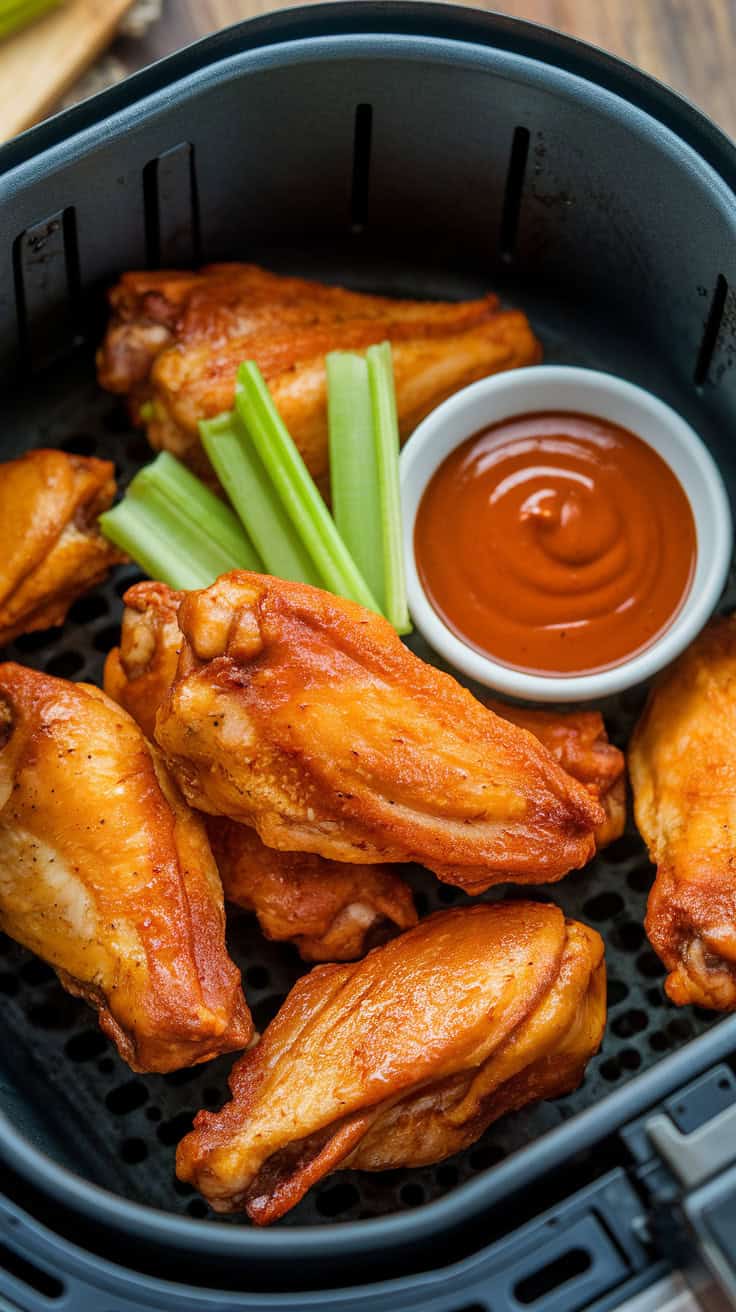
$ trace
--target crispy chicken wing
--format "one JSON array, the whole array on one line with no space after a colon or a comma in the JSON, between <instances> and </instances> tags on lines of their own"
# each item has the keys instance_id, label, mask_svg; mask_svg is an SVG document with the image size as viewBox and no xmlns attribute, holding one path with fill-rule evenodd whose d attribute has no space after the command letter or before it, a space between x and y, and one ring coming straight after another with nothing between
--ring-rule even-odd
<instances>
[{"instance_id":1,"label":"crispy chicken wing","mask_svg":"<svg viewBox=\"0 0 736 1312\"><path fill-rule=\"evenodd\" d=\"M391 865L359 866L327 860L311 853L277 851L266 847L253 828L211 816L207 821L207 829L227 900L255 913L262 931L268 939L293 942L305 961L348 961L363 955L369 946L395 929L407 929L418 922L411 891Z\"/></svg>"},{"instance_id":2,"label":"crispy chicken wing","mask_svg":"<svg viewBox=\"0 0 736 1312\"><path fill-rule=\"evenodd\" d=\"M163 583L148 581L131 586L125 593L120 646L109 651L104 668L104 689L107 695L119 703L136 721L150 740L154 739L157 710L167 696L174 681L183 640L177 616L180 603L186 594L175 591Z\"/></svg>"},{"instance_id":3,"label":"crispy chicken wing","mask_svg":"<svg viewBox=\"0 0 736 1312\"><path fill-rule=\"evenodd\" d=\"M252 825L267 845L285 850L311 851L334 860L358 863L418 861L448 881L477 893L500 881L535 882L554 880L586 862L594 852L594 830L605 816L588 791L564 772L532 735L492 714L450 677L414 657L385 620L358 606L311 587L237 570L207 589L187 594L178 612L185 640L173 689L157 715L156 737L187 798L198 809Z\"/></svg>"},{"instance_id":4,"label":"crispy chicken wing","mask_svg":"<svg viewBox=\"0 0 736 1312\"><path fill-rule=\"evenodd\" d=\"M595 931L565 918L555 906L518 902L475 906L435 914L354 965L319 966L298 981L256 1048L237 1062L230 1078L232 1101L218 1114L200 1112L177 1152L178 1177L195 1185L217 1211L246 1211L258 1225L276 1220L301 1199L311 1185L337 1167L376 1170L433 1163L473 1143L493 1120L536 1099L557 1096L576 1087L601 1040L605 1021L605 972L602 941Z\"/></svg>"},{"instance_id":5,"label":"crispy chicken wing","mask_svg":"<svg viewBox=\"0 0 736 1312\"><path fill-rule=\"evenodd\" d=\"M636 821L658 870L648 903L646 930L652 944L670 972L664 988L674 1002L724 1010L736 1010L736 615L714 620L656 684L631 741L628 755Z\"/></svg>"},{"instance_id":6,"label":"crispy chicken wing","mask_svg":"<svg viewBox=\"0 0 736 1312\"><path fill-rule=\"evenodd\" d=\"M133 1070L166 1072L247 1046L254 1032L237 969L225 951L222 891L203 825L188 809L157 752L126 713L94 686L70 683L7 662L0 670L0 929L52 964L67 991L83 997L98 1010L100 1024Z\"/></svg>"},{"instance_id":7,"label":"crispy chicken wing","mask_svg":"<svg viewBox=\"0 0 736 1312\"><path fill-rule=\"evenodd\" d=\"M198 273L127 273L110 295L114 315L98 356L98 378L103 387L129 395L135 415L144 399L149 440L156 449L169 449L202 474L212 474L198 437L198 422L232 408L237 367L244 359L253 358L262 370L280 412L313 475L321 480L327 472L327 436L325 354L337 348L359 350L386 338L392 341L401 437L407 437L422 417L449 395L477 378L540 359L540 348L523 313L500 310L495 295L458 303L417 301L372 296L301 279L275 275L254 265L212 265Z\"/></svg>"},{"instance_id":8,"label":"crispy chicken wing","mask_svg":"<svg viewBox=\"0 0 736 1312\"><path fill-rule=\"evenodd\" d=\"M497 714L534 734L568 774L586 786L605 811L605 820L596 830L596 846L600 850L621 836L625 827L626 811L625 759L623 753L609 742L601 712L580 710L566 712L532 709L503 703L491 698L484 698L484 703Z\"/></svg>"},{"instance_id":9,"label":"crispy chicken wing","mask_svg":"<svg viewBox=\"0 0 736 1312\"><path fill-rule=\"evenodd\" d=\"M392 314L405 323L447 331L471 326L486 314L498 309L498 298L492 295L473 301L456 303L402 300L357 292L305 279L277 274L253 264L227 263L205 266L197 272L171 270L126 272L108 294L113 315L97 357L99 383L110 391L126 394L147 381L154 361L163 348L176 342L186 345L198 341L220 346L230 338L247 339L258 333L269 338L288 329L301 331L332 325L377 320L383 324Z\"/></svg>"},{"instance_id":10,"label":"crispy chicken wing","mask_svg":"<svg viewBox=\"0 0 736 1312\"><path fill-rule=\"evenodd\" d=\"M0 466L0 522L3 528L3 550L0 565L0 646L9 643L22 634L62 623L72 602L104 579L111 567L124 558L102 535L96 527L97 515L110 506L115 493L114 471L111 462L39 448Z\"/></svg>"},{"instance_id":11,"label":"crispy chicken wing","mask_svg":"<svg viewBox=\"0 0 736 1312\"><path fill-rule=\"evenodd\" d=\"M208 821L208 831L227 900L255 913L266 937L295 944L305 961L348 960L363 954L368 944L393 927L404 930L417 922L410 890L394 869L386 865L356 866L323 859L313 854L281 852L265 847L253 828L213 817ZM120 646L109 653L105 668L105 691L133 715L149 737L153 736L157 708L167 695L174 679L182 637L176 617L183 596L162 584L149 582L136 585L126 593Z\"/></svg>"}]
</instances>

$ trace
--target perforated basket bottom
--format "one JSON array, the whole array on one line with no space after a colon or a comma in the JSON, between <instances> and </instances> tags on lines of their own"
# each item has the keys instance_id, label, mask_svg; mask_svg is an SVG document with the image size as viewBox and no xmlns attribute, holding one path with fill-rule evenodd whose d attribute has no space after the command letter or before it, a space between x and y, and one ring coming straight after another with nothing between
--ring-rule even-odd
<instances>
[{"instance_id":1,"label":"perforated basket bottom","mask_svg":"<svg viewBox=\"0 0 736 1312\"><path fill-rule=\"evenodd\" d=\"M98 1029L92 1011L63 991L51 969L0 935L0 992L4 1002L0 1042L0 1106L5 1102L11 1116L30 1099L43 1147L82 1175L126 1197L194 1217L213 1218L205 1202L174 1178L174 1149L200 1107L217 1108L226 1098L231 1057L166 1076L134 1077ZM642 924L653 871L630 821L626 835L585 869L550 887L496 890L487 897L532 897L558 903L568 915L592 924L605 935L609 981L609 1018L602 1050L590 1063L582 1088L564 1098L531 1107L494 1124L474 1147L434 1167L373 1174L341 1172L321 1182L281 1224L313 1224L370 1217L408 1209L441 1195L586 1108L715 1022L711 1013L672 1007L662 991L663 968L647 943ZM29 424L28 404L6 423L4 459L24 447L45 445L114 459L122 484L151 453L143 437L131 434L123 409L95 387L87 360L75 376L45 379L40 421ZM7 649L4 655L60 676L101 683L104 654L118 641L122 593L138 575L133 567L123 567L102 587L75 604L63 629L26 636ZM241 970L257 1028L263 1029L304 967L294 949L264 941L252 916L230 911L227 942ZM468 901L464 894L418 869L409 873L421 913ZM620 746L626 742L644 697L641 689L617 699L606 713L610 734Z\"/></svg>"}]
</instances>

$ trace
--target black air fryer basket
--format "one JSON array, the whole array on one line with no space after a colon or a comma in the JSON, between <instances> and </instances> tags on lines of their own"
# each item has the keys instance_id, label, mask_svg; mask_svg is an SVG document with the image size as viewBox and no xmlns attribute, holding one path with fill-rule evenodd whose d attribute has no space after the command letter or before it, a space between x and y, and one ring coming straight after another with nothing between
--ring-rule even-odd
<instances>
[{"instance_id":1,"label":"black air fryer basket","mask_svg":"<svg viewBox=\"0 0 736 1312\"><path fill-rule=\"evenodd\" d=\"M674 406L708 442L732 491L736 478L736 151L710 123L678 97L614 59L533 26L450 6L363 1L282 12L220 33L19 138L0 152L0 358L4 387L2 459L39 445L113 458L123 482L150 453L118 404L96 387L92 352L104 326L104 290L122 270L237 258L391 294L462 297L493 288L528 312L549 360L605 368L645 386ZM578 1092L505 1118L469 1150L431 1169L329 1176L273 1230L216 1218L198 1196L173 1178L174 1149L198 1108L222 1103L230 1058L164 1077L134 1077L98 1030L92 1013L65 993L44 964L0 937L0 1161L0 1306L114 1312L140 1308L419 1308L444 1312L560 1312L609 1307L668 1268L664 1250L695 1234L728 1253L736 1211L731 1178L682 1164L716 1112L722 1167L736 1157L735 1019L669 1005L642 924L652 870L632 829L590 867L536 893L602 930L606 941L611 1001L605 1042ZM100 681L104 654L118 638L122 594L136 572L129 566L75 606L63 629L21 638L5 655L58 675ZM264 942L248 915L230 919L230 940L259 1029L266 1025L302 968L293 948ZM615 741L624 744L643 701L641 689L604 707ZM412 877L422 911L466 900L461 892L418 872Z\"/></svg>"}]
</instances>

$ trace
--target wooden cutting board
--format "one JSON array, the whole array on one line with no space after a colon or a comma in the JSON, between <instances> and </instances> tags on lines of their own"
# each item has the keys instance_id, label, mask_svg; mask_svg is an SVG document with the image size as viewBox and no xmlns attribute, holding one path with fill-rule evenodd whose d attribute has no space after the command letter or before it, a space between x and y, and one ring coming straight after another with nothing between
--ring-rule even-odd
<instances>
[{"instance_id":1,"label":"wooden cutting board","mask_svg":"<svg viewBox=\"0 0 736 1312\"><path fill-rule=\"evenodd\" d=\"M65 92L112 39L121 18L134 0L65 0L60 7L9 39L0 42L0 140L7 140L54 110Z\"/></svg>"}]
</instances>

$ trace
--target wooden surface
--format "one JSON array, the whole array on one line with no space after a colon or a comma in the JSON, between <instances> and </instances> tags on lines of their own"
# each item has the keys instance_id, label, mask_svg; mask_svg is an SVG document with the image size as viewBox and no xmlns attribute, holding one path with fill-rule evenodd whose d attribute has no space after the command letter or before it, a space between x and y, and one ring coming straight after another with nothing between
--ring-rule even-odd
<instances>
[{"instance_id":1,"label":"wooden surface","mask_svg":"<svg viewBox=\"0 0 736 1312\"><path fill-rule=\"evenodd\" d=\"M475 0L475 7L499 10L562 30L611 51L650 72L701 106L729 133L736 137L736 0L510 0L496 4ZM300 2L293 0L279 6L270 0L164 0L163 18L142 41L118 41L114 52L130 71L218 28L242 19ZM112 0L98 0L104 7Z\"/></svg>"},{"instance_id":2,"label":"wooden surface","mask_svg":"<svg viewBox=\"0 0 736 1312\"><path fill-rule=\"evenodd\" d=\"M110 41L124 12L130 7L132 0L67 0L66 4L6 41L0 43L0 140L6 140L50 112L64 93Z\"/></svg>"}]
</instances>

